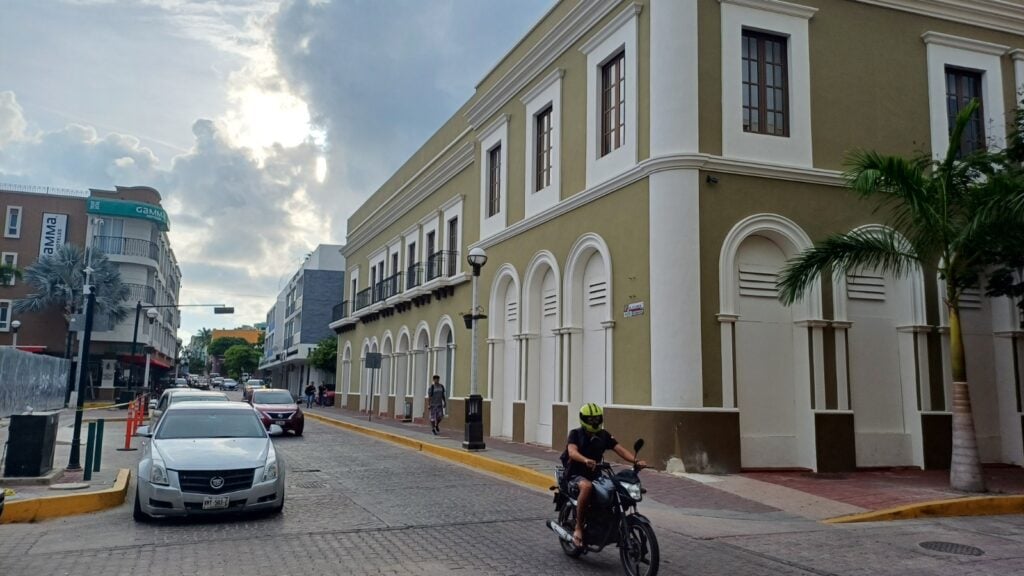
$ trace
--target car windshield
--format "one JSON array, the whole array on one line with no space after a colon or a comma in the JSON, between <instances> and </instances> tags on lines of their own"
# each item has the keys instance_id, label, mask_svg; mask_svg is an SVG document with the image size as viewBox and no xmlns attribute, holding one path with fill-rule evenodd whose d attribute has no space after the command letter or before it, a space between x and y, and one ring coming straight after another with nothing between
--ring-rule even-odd
<instances>
[{"instance_id":1,"label":"car windshield","mask_svg":"<svg viewBox=\"0 0 1024 576\"><path fill-rule=\"evenodd\" d=\"M171 410L161 420L156 435L157 439L233 438L260 438L266 436L266 430L253 411L242 410Z\"/></svg>"},{"instance_id":2,"label":"car windshield","mask_svg":"<svg viewBox=\"0 0 1024 576\"><path fill-rule=\"evenodd\" d=\"M187 401L227 401L228 399L226 395L201 395L197 396L185 395L172 395L169 399L169 404Z\"/></svg>"},{"instance_id":3,"label":"car windshield","mask_svg":"<svg viewBox=\"0 0 1024 576\"><path fill-rule=\"evenodd\" d=\"M253 403L260 404L293 404L296 402L289 392L282 390L263 390L253 392Z\"/></svg>"}]
</instances>

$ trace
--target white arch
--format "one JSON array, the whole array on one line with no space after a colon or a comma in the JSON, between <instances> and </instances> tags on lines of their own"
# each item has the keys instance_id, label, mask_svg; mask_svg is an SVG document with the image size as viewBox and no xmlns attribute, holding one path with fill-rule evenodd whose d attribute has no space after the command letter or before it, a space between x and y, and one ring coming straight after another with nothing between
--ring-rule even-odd
<instances>
[{"instance_id":1,"label":"white arch","mask_svg":"<svg viewBox=\"0 0 1024 576\"><path fill-rule=\"evenodd\" d=\"M526 400L524 437L527 441L550 445L553 421L552 404L558 400L561 383L561 364L555 331L561 327L561 277L557 260L550 251L542 250L535 254L528 267L523 286L521 312L523 332L528 336L523 348L526 357L521 359L526 369L522 382L523 393L520 397ZM549 270L552 275L555 298L554 314L549 317L544 315L544 281ZM545 324L549 332L544 333Z\"/></svg>"},{"instance_id":2,"label":"white arch","mask_svg":"<svg viewBox=\"0 0 1024 576\"><path fill-rule=\"evenodd\" d=\"M792 258L804 250L813 246L811 239L797 224L785 217L776 214L762 213L749 216L736 224L724 239L720 255L719 267L720 315L731 316L736 315L737 278L734 272L736 265L736 255L741 244L748 236L759 235L772 239L785 254L787 258ZM820 280L816 280L802 300L795 304L799 313L796 320L820 319L822 307L821 300Z\"/></svg>"},{"instance_id":3,"label":"white arch","mask_svg":"<svg viewBox=\"0 0 1024 576\"><path fill-rule=\"evenodd\" d=\"M347 408L347 401L348 395L351 391L351 371L352 349L351 341L346 340L343 349L341 366L342 382L342 402Z\"/></svg>"},{"instance_id":4,"label":"white arch","mask_svg":"<svg viewBox=\"0 0 1024 576\"><path fill-rule=\"evenodd\" d=\"M378 340L376 336L375 336L371 338L370 343L370 352L374 352L378 351L379 347L378 344Z\"/></svg>"},{"instance_id":5,"label":"white arch","mask_svg":"<svg viewBox=\"0 0 1024 576\"><path fill-rule=\"evenodd\" d=\"M522 312L520 322L525 331L537 331L539 326L532 326L532 318L534 311L531 306L538 305L542 306L542 303L535 303L532 298L524 297L534 286L542 281L545 268L550 268L555 276L555 284L557 292L557 299L560 304L562 297L560 283L561 274L557 260L549 250L541 250L535 254L528 265L523 288L520 308ZM556 310L556 324L561 326L561 305ZM522 317L526 318L527 323L523 324Z\"/></svg>"},{"instance_id":6,"label":"white arch","mask_svg":"<svg viewBox=\"0 0 1024 576\"><path fill-rule=\"evenodd\" d=\"M416 328L416 336L412 343L414 349L419 349L418 346L421 339L420 336L425 333L426 335L426 348L429 348L431 342L429 324L425 321L420 321Z\"/></svg>"},{"instance_id":7,"label":"white arch","mask_svg":"<svg viewBox=\"0 0 1024 576\"><path fill-rule=\"evenodd\" d=\"M361 352L360 359L363 359L370 350L371 342L369 338L364 338L363 342L361 346Z\"/></svg>"},{"instance_id":8,"label":"white arch","mask_svg":"<svg viewBox=\"0 0 1024 576\"><path fill-rule=\"evenodd\" d=\"M386 350L390 345L392 352L394 347L394 339L392 334L390 330L386 330L382 337L381 344L381 351Z\"/></svg>"},{"instance_id":9,"label":"white arch","mask_svg":"<svg viewBox=\"0 0 1024 576\"><path fill-rule=\"evenodd\" d=\"M605 273L608 279L607 296L608 301L606 322L613 319L612 305L613 301L612 282L612 265L610 251L607 244L600 235L593 233L585 233L576 240L571 249L567 261L566 268L567 272L563 280L563 292L564 296L563 307L565 311L565 327L576 327L582 319L576 317L576 303L574 299L576 292L573 287L581 284L586 264L595 251L604 259Z\"/></svg>"},{"instance_id":10,"label":"white arch","mask_svg":"<svg viewBox=\"0 0 1024 576\"><path fill-rule=\"evenodd\" d=\"M397 338L397 351L406 352L410 350L412 345L411 344L412 340L410 331L404 324L400 329Z\"/></svg>"},{"instance_id":11,"label":"white arch","mask_svg":"<svg viewBox=\"0 0 1024 576\"><path fill-rule=\"evenodd\" d=\"M346 341L343 350L343 360L351 361L352 354L352 350L351 341Z\"/></svg>"},{"instance_id":12,"label":"white arch","mask_svg":"<svg viewBox=\"0 0 1024 576\"><path fill-rule=\"evenodd\" d=\"M510 282L514 285L517 296L517 302L521 302L520 280L517 272L514 266L506 262L498 268L491 285L489 300L489 316L496 317L498 309L504 305L504 299L507 283ZM488 322L488 338L498 338L504 327L499 326L494 322ZM521 328L521 315L517 318L516 332L519 332Z\"/></svg>"},{"instance_id":13,"label":"white arch","mask_svg":"<svg viewBox=\"0 0 1024 576\"><path fill-rule=\"evenodd\" d=\"M453 322L449 315L443 314L439 320L436 328L434 341L435 345L434 366L433 373L441 376L441 383L445 385L448 397L452 397L456 383L453 372L455 371L455 331ZM451 339L451 348L447 348L447 342L446 333Z\"/></svg>"},{"instance_id":14,"label":"white arch","mask_svg":"<svg viewBox=\"0 0 1024 576\"><path fill-rule=\"evenodd\" d=\"M911 296L911 307L907 316L898 320L903 323L910 325L927 325L924 296L925 281L923 271L920 265L914 264L910 272L902 278L897 276L896 280L906 279L910 282ZM847 278L843 276L835 276L833 280L833 316L835 320L844 322L848 320L846 303L847 287ZM879 224L867 224L853 229L850 233L857 232L878 233L892 229L887 226ZM899 240L900 248L909 251L914 251L911 243L901 234L897 231L893 231ZM945 307L940 305L940 319L943 318Z\"/></svg>"},{"instance_id":15,"label":"white arch","mask_svg":"<svg viewBox=\"0 0 1024 576\"><path fill-rule=\"evenodd\" d=\"M435 331L434 342L441 346L442 340L442 335L443 329L447 326L450 331L451 331L453 339L453 346L454 344L454 325L450 316L444 313L438 321Z\"/></svg>"}]
</instances>

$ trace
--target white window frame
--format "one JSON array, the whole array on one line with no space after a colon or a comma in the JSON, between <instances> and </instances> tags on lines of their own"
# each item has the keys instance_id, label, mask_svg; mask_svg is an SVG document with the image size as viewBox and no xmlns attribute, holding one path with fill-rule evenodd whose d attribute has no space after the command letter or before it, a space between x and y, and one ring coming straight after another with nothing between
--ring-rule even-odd
<instances>
[{"instance_id":1,"label":"white window frame","mask_svg":"<svg viewBox=\"0 0 1024 576\"><path fill-rule=\"evenodd\" d=\"M462 262L467 254L462 254L461 245L467 245L463 232L464 225L463 210L463 204L464 198L461 194L444 203L441 208L443 227L443 243L445 246L444 250L457 252L455 270L456 275L461 274L462 270ZM457 230L459 246L448 246L448 224L452 218L458 218L457 225Z\"/></svg>"},{"instance_id":2,"label":"white window frame","mask_svg":"<svg viewBox=\"0 0 1024 576\"><path fill-rule=\"evenodd\" d=\"M721 0L722 52L722 152L725 157L804 167L813 167L810 84L809 45L809 21L818 9L776 0ZM772 34L786 38L788 115L789 136L778 136L743 131L742 70L742 34L744 29Z\"/></svg>"},{"instance_id":3,"label":"white window frame","mask_svg":"<svg viewBox=\"0 0 1024 576\"><path fill-rule=\"evenodd\" d=\"M504 230L507 225L507 203L509 194L507 173L508 169L508 133L509 115L503 115L486 129L482 131L478 139L480 150L480 239L484 239ZM500 160L501 164L499 178L501 187L499 209L493 216L487 217L487 205L489 194L489 152L500 144Z\"/></svg>"},{"instance_id":4,"label":"white window frame","mask_svg":"<svg viewBox=\"0 0 1024 576\"><path fill-rule=\"evenodd\" d=\"M24 220L24 210L22 206L7 206L4 221L4 238L19 238ZM9 232L11 216L16 209L18 216L16 230L13 234Z\"/></svg>"},{"instance_id":5,"label":"white window frame","mask_svg":"<svg viewBox=\"0 0 1024 576\"><path fill-rule=\"evenodd\" d=\"M0 264L7 264L7 256L13 256L10 266L17 268L18 256L18 252L2 252L0 255ZM6 285L9 286L16 286L16 278L12 275L9 281Z\"/></svg>"},{"instance_id":6,"label":"white window frame","mask_svg":"<svg viewBox=\"0 0 1024 576\"><path fill-rule=\"evenodd\" d=\"M421 234L421 241L418 249L420 256L419 262L425 265L430 255L427 251L427 245L426 238L430 232L434 232L435 238L434 250L436 251L441 249L439 232L438 231L439 212L434 211L422 219L419 223ZM424 275L424 283L427 281Z\"/></svg>"},{"instance_id":7,"label":"white window frame","mask_svg":"<svg viewBox=\"0 0 1024 576\"><path fill-rule=\"evenodd\" d=\"M403 249L402 237L400 236L395 238L389 243L387 248L386 265L390 267L393 254L398 254L398 269L393 272L398 273L404 272L402 265ZM392 274L389 267L388 272L388 277Z\"/></svg>"},{"instance_id":8,"label":"white window frame","mask_svg":"<svg viewBox=\"0 0 1024 576\"><path fill-rule=\"evenodd\" d=\"M360 267L357 265L347 271L346 276L347 282L351 285L354 280L357 292L349 295L348 299L350 302L350 308L354 308L356 294L362 289L360 286Z\"/></svg>"},{"instance_id":9,"label":"white window frame","mask_svg":"<svg viewBox=\"0 0 1024 576\"><path fill-rule=\"evenodd\" d=\"M402 235L403 239L401 253L401 259L403 263L403 272L407 272L408 268L415 262L410 262L408 258L408 246L412 243L416 242L416 254L419 255L420 246L419 242L420 238L420 226L417 224L405 230Z\"/></svg>"},{"instance_id":10,"label":"white window frame","mask_svg":"<svg viewBox=\"0 0 1024 576\"><path fill-rule=\"evenodd\" d=\"M559 68L555 70L522 98L526 113L525 125L526 143L525 216L529 217L557 203L560 199L561 106L562 80L564 76L564 70ZM540 189L536 189L537 131L537 115L549 106L551 110L551 157L550 184Z\"/></svg>"},{"instance_id":11,"label":"white window frame","mask_svg":"<svg viewBox=\"0 0 1024 576\"><path fill-rule=\"evenodd\" d=\"M586 182L588 188L607 180L637 165L638 143L638 16L642 8L640 4L632 4L616 16L603 28L581 46L580 51L587 57L587 149ZM601 83L603 65L624 50L625 78L625 132L623 145L603 156L600 155L601 127Z\"/></svg>"},{"instance_id":12,"label":"white window frame","mask_svg":"<svg viewBox=\"0 0 1024 576\"><path fill-rule=\"evenodd\" d=\"M949 145L949 129L946 105L946 70L948 66L976 71L982 73L982 92L985 132L991 150L1005 147L1006 131L1003 116L1005 112L1003 92L1002 64L1001 57L1008 52L1010 47L929 31L921 36L927 47L928 93L932 153L935 158L943 157Z\"/></svg>"},{"instance_id":13,"label":"white window frame","mask_svg":"<svg viewBox=\"0 0 1024 576\"><path fill-rule=\"evenodd\" d=\"M8 299L0 299L0 309L5 308L2 305L6 304L6 318L0 320L0 332L9 332L12 312L13 301Z\"/></svg>"}]
</instances>

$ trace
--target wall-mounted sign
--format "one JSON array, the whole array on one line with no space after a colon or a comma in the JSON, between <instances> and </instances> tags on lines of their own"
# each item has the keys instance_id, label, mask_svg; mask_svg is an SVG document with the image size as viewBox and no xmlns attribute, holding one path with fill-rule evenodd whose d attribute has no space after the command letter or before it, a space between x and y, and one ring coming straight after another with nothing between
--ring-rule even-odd
<instances>
[{"instance_id":1,"label":"wall-mounted sign","mask_svg":"<svg viewBox=\"0 0 1024 576\"><path fill-rule=\"evenodd\" d=\"M91 214L106 215L150 220L157 223L162 231L169 231L169 222L166 212L160 207L150 204L126 201L96 198L90 197L87 201L87 212Z\"/></svg>"},{"instance_id":2,"label":"wall-mounted sign","mask_svg":"<svg viewBox=\"0 0 1024 576\"><path fill-rule=\"evenodd\" d=\"M68 217L66 214L48 213L42 214L42 229L40 239L39 256L51 255L55 253L58 248L64 245L67 241L67 221Z\"/></svg>"},{"instance_id":3,"label":"wall-mounted sign","mask_svg":"<svg viewBox=\"0 0 1024 576\"><path fill-rule=\"evenodd\" d=\"M624 317L628 318L631 317L644 315L645 311L645 302L634 302L626 305L624 311Z\"/></svg>"},{"instance_id":4,"label":"wall-mounted sign","mask_svg":"<svg viewBox=\"0 0 1024 576\"><path fill-rule=\"evenodd\" d=\"M368 369L377 369L381 368L381 359L382 355L380 353L368 352L364 357L364 367Z\"/></svg>"}]
</instances>

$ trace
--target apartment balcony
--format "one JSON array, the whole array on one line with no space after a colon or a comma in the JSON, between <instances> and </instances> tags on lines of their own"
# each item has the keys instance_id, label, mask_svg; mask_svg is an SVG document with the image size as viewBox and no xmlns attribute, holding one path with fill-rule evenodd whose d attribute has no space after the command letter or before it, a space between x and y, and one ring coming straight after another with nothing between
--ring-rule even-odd
<instances>
[{"instance_id":1,"label":"apartment balcony","mask_svg":"<svg viewBox=\"0 0 1024 576\"><path fill-rule=\"evenodd\" d=\"M416 263L409 266L406 270L406 277L405 290L411 290L419 286L423 283L423 274L424 268L421 263Z\"/></svg>"},{"instance_id":2,"label":"apartment balcony","mask_svg":"<svg viewBox=\"0 0 1024 576\"><path fill-rule=\"evenodd\" d=\"M126 302L130 303L141 302L144 304L156 304L156 290L151 286L132 283L125 283L124 285L129 289L129 295Z\"/></svg>"},{"instance_id":3,"label":"apartment balcony","mask_svg":"<svg viewBox=\"0 0 1024 576\"><path fill-rule=\"evenodd\" d=\"M359 311L371 305L372 289L368 287L356 293L354 302L353 311Z\"/></svg>"},{"instance_id":4,"label":"apartment balcony","mask_svg":"<svg viewBox=\"0 0 1024 576\"><path fill-rule=\"evenodd\" d=\"M349 307L350 302L346 300L332 307L332 322L340 320L348 316L349 314Z\"/></svg>"},{"instance_id":5,"label":"apartment balcony","mask_svg":"<svg viewBox=\"0 0 1024 576\"><path fill-rule=\"evenodd\" d=\"M429 281L444 277L447 278L453 277L456 273L458 261L458 252L454 251L438 251L428 256L426 263L426 281Z\"/></svg>"},{"instance_id":6,"label":"apartment balcony","mask_svg":"<svg viewBox=\"0 0 1024 576\"><path fill-rule=\"evenodd\" d=\"M160 254L159 245L153 242L143 239L129 238L114 236L94 236L93 241L93 247L102 251L108 255L147 258L156 262L160 262Z\"/></svg>"},{"instance_id":7,"label":"apartment balcony","mask_svg":"<svg viewBox=\"0 0 1024 576\"><path fill-rule=\"evenodd\" d=\"M402 273L400 272L388 277L379 282L374 286L373 299L373 303L382 302L401 293L402 289Z\"/></svg>"}]
</instances>

